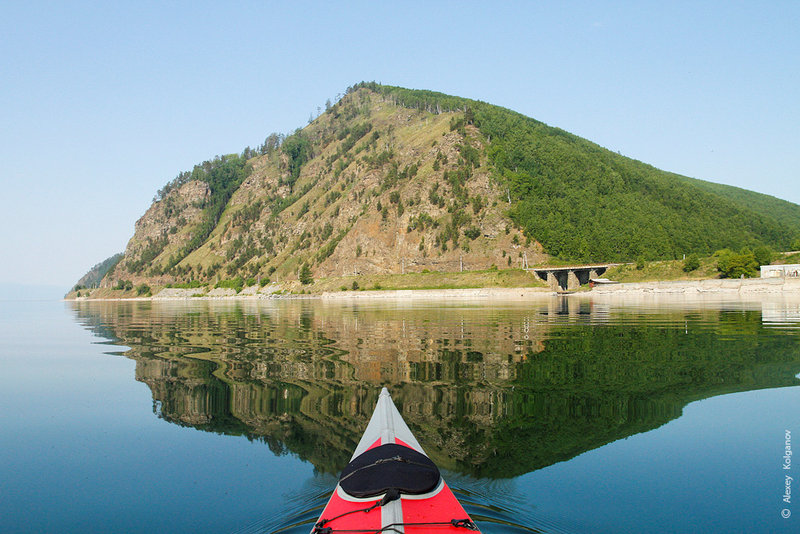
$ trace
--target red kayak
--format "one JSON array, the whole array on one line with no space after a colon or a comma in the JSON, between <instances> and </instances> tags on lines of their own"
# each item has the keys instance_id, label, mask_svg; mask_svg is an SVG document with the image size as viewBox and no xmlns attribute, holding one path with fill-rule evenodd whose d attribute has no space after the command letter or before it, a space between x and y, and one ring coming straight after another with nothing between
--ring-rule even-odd
<instances>
[{"instance_id":1,"label":"red kayak","mask_svg":"<svg viewBox=\"0 0 800 534\"><path fill-rule=\"evenodd\" d=\"M479 530L470 518L442 478L437 467L428 457L411 432L393 403L387 389L383 388L371 419L348 465L342 472L335 490L313 529L311 534L362 533L390 533L413 534L436 533L460 533Z\"/></svg>"}]
</instances>

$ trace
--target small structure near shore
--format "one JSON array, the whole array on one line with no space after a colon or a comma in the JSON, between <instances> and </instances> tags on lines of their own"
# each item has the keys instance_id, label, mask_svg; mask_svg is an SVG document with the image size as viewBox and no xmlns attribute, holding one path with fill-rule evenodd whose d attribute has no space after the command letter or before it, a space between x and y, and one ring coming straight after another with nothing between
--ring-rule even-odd
<instances>
[{"instance_id":1,"label":"small structure near shore","mask_svg":"<svg viewBox=\"0 0 800 534\"><path fill-rule=\"evenodd\" d=\"M590 278L589 283L590 288L594 288L596 286L594 285L603 284L616 284L620 283L618 281L614 281L607 278Z\"/></svg>"},{"instance_id":2,"label":"small structure near shore","mask_svg":"<svg viewBox=\"0 0 800 534\"><path fill-rule=\"evenodd\" d=\"M550 266L532 267L525 270L534 272L540 279L548 283L549 287L557 291L573 291L577 289L582 285L589 283L591 279L597 279L609 268L620 264L596 264L593 265L559 266L560 267Z\"/></svg>"},{"instance_id":3,"label":"small structure near shore","mask_svg":"<svg viewBox=\"0 0 800 534\"><path fill-rule=\"evenodd\" d=\"M766 265L760 267L761 278L800 278L800 264L788 264L784 265Z\"/></svg>"}]
</instances>

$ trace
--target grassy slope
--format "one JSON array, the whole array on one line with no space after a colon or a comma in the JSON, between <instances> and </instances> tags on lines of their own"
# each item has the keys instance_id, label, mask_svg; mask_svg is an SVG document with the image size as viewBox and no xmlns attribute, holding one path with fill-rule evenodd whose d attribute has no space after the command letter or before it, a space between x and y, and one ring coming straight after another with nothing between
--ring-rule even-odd
<instances>
[{"instance_id":1,"label":"grassy slope","mask_svg":"<svg viewBox=\"0 0 800 534\"><path fill-rule=\"evenodd\" d=\"M225 256L233 237L253 235L256 248L268 236L276 245L273 254L258 254L261 275L280 280L294 277L301 263L309 261L315 266L318 251L327 243L311 237L310 246L301 246L300 236L304 230L312 231L332 222L334 230L331 239L343 232L378 242L397 233L407 242L420 240L420 232L407 232L408 218L419 212L428 212L445 223L450 219L446 209L432 208L427 199L431 184L440 180L442 195L447 196L448 185L440 178L444 170L433 171L434 154L452 135L449 124L455 113L435 115L405 109L384 101L378 95L365 91L351 96L339 109L347 110L356 104L360 112L349 119L336 119L333 113L325 113L304 129L306 136L315 140L313 156L304 166L294 187L294 201L278 214L270 216L269 207L274 204L277 195L287 195L286 189L281 191L278 179L282 174L277 155L260 157L251 185L235 194L206 243L184 259L181 265L200 265L206 268L214 263L225 265ZM401 169L413 163L420 164L416 175L384 190L381 182L391 165L371 169L360 160L364 156L373 156L392 145L395 154L393 160ZM337 163L345 158L336 156L343 141L330 133L368 121L373 129L357 142L351 151L356 156L337 177L326 162L332 159ZM511 254L511 232L490 241L480 237L468 243L474 252L488 257L504 249ZM503 214L506 204L496 207L487 203L478 217L469 206L467 210L477 224L479 219L491 227L513 225ZM257 200L267 207L252 229L235 223L236 214ZM380 236L369 223L379 217L375 206L380 202L391 207L388 219L380 224ZM405 216L401 219L387 197L396 190L406 205ZM336 251L355 252L354 237L341 242ZM361 151L368 143L372 133L381 133L376 147ZM341 193L341 198L329 204L325 197L332 191ZM498 259L488 261L505 267L507 257L498 255ZM484 195L492 191L492 187L474 186ZM433 231L424 236L427 244L434 243ZM423 201L413 208L408 200L414 197ZM223 269L219 274L225 279L234 275ZM499 190L484 198L486 202L499 195ZM484 168L477 168L475 174L488 174ZM266 275L270 266L276 269L274 274ZM245 277L256 275L251 271L240 274ZM299 215L307 203L309 211ZM369 245L364 245L364 253L370 253ZM451 156L452 167L457 164ZM432 250L431 257L439 253ZM245 265L250 267L254 260Z\"/></svg>"},{"instance_id":2,"label":"grassy slope","mask_svg":"<svg viewBox=\"0 0 800 534\"><path fill-rule=\"evenodd\" d=\"M723 186L717 187L662 171L640 162L618 155L591 142L512 111L484 103L437 93L366 84L373 89L394 97L403 105L424 108L471 108L474 122L492 142L489 150L490 158L517 201L511 215L552 254L574 260L630 260L640 257L651 259L677 258L688 252L708 253L727 247L737 249L764 243L783 250L795 234L793 226L777 219L781 213L800 214L800 206L748 192L741 194Z\"/></svg>"},{"instance_id":3,"label":"grassy slope","mask_svg":"<svg viewBox=\"0 0 800 534\"><path fill-rule=\"evenodd\" d=\"M720 278L716 266L716 258L712 257L700 258L700 268L687 273L683 271L683 260L671 260L646 263L642 269L638 269L632 264L621 265L610 269L603 276L616 281L628 283L633 282L658 281L699 280Z\"/></svg>"},{"instance_id":4,"label":"grassy slope","mask_svg":"<svg viewBox=\"0 0 800 534\"><path fill-rule=\"evenodd\" d=\"M413 289L451 289L496 287L500 288L527 287L547 288L546 284L534 276L521 269L470 271L450 273L435 272L425 273L391 274L376 274L353 277L329 278L316 280L313 284L300 288L308 293L319 293L327 291L342 291L351 290L353 282L357 282L360 289L372 290L377 289L390 290Z\"/></svg>"}]
</instances>

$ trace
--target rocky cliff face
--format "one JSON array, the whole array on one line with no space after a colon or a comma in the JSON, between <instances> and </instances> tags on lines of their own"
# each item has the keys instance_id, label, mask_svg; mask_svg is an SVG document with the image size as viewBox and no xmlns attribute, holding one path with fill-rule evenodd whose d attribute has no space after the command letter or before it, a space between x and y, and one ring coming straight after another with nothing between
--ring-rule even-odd
<instances>
[{"instance_id":1,"label":"rocky cliff face","mask_svg":"<svg viewBox=\"0 0 800 534\"><path fill-rule=\"evenodd\" d=\"M464 119L465 111L442 112L406 109L375 92L363 88L348 94L304 129L287 138L279 149L275 144L245 155L248 162L218 215L212 212L224 184L218 180L179 180L139 219L122 261L104 282L109 286L119 280L158 283L198 280L206 282L238 276L246 278L296 279L301 265L308 265L314 277L375 273L472 270L532 264L545 258L540 244L525 238L505 213L509 206L507 193L491 176L486 157L487 139ZM204 218L213 220L213 228L204 228Z\"/></svg>"}]
</instances>

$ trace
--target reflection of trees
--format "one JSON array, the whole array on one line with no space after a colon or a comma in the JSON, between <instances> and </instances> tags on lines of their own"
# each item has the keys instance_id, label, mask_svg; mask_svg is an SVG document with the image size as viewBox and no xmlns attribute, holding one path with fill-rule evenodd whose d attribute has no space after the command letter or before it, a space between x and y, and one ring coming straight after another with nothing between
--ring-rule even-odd
<instances>
[{"instance_id":1,"label":"reflection of trees","mask_svg":"<svg viewBox=\"0 0 800 534\"><path fill-rule=\"evenodd\" d=\"M324 471L337 472L346 463L376 402L379 385L388 385L405 418L433 458L442 466L479 476L510 477L549 465L621 438L657 427L679 416L686 403L720 393L794 384L800 365L797 337L766 335L757 312L673 311L658 317L660 322L630 321L624 326L607 322L609 312L576 302L551 301L532 308L484 309L480 308L378 309L305 302L208 304L76 303L77 319L103 337L131 348L124 354L136 360L136 378L151 387L156 414L172 423L263 440L277 454L292 452Z\"/></svg>"}]
</instances>

